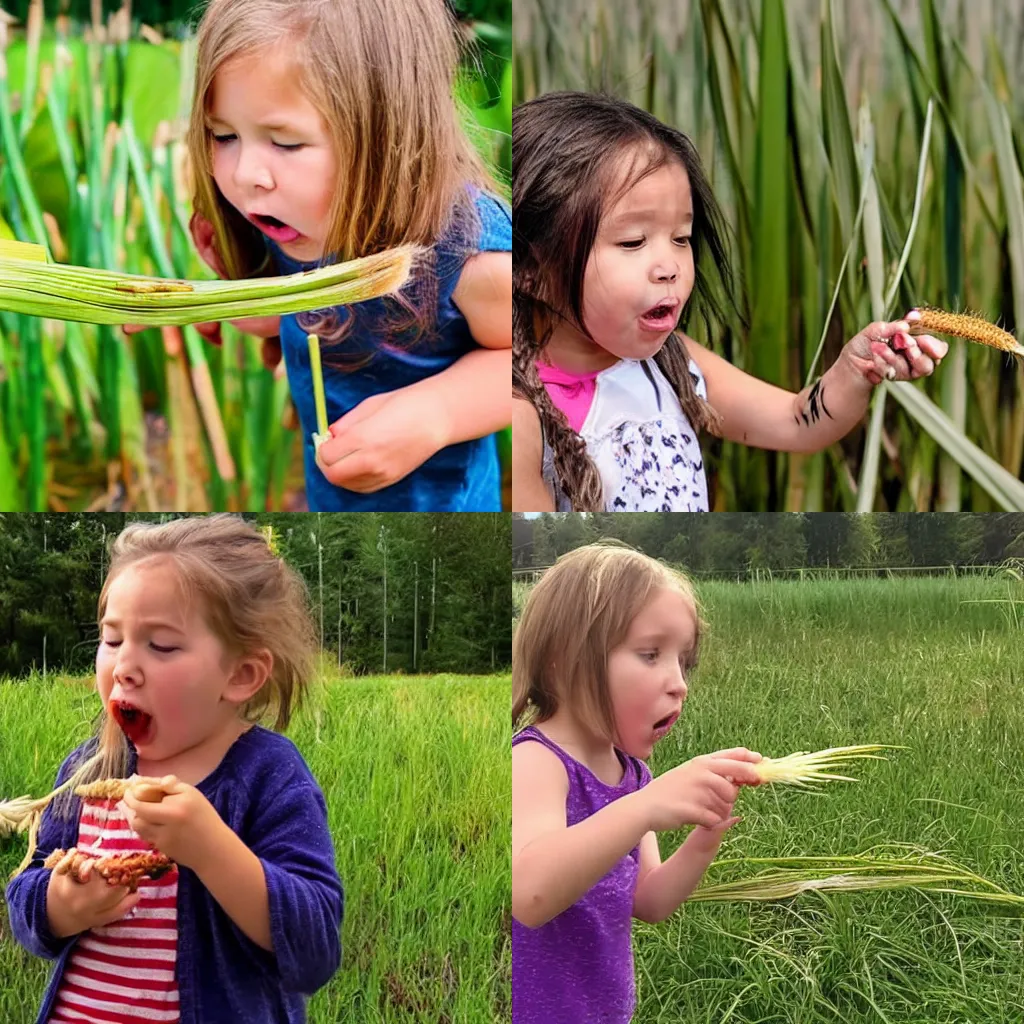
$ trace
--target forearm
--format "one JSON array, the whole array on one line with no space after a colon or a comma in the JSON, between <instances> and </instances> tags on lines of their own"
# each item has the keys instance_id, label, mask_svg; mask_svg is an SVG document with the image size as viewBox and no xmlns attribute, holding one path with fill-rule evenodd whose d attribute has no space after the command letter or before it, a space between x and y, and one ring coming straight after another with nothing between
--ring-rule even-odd
<instances>
[{"instance_id":1,"label":"forearm","mask_svg":"<svg viewBox=\"0 0 1024 1024\"><path fill-rule=\"evenodd\" d=\"M511 349L490 349L478 348L468 353L446 370L409 387L431 393L443 426L444 446L491 435L509 427L512 421L511 374Z\"/></svg>"},{"instance_id":2,"label":"forearm","mask_svg":"<svg viewBox=\"0 0 1024 1024\"><path fill-rule=\"evenodd\" d=\"M816 452L824 449L850 432L865 416L873 389L872 384L841 355L827 372L798 394L794 400L792 416L793 422L792 443L781 449L797 452Z\"/></svg>"},{"instance_id":3,"label":"forearm","mask_svg":"<svg viewBox=\"0 0 1024 1024\"><path fill-rule=\"evenodd\" d=\"M512 915L523 924L532 928L540 927L575 903L614 867L618 861L637 845L648 830L641 791L618 799L580 823L540 837L527 844L512 861Z\"/></svg>"},{"instance_id":4,"label":"forearm","mask_svg":"<svg viewBox=\"0 0 1024 1024\"><path fill-rule=\"evenodd\" d=\"M714 837L707 831L698 827L694 829L672 856L648 873L639 884L634 897L633 916L643 921L656 922L665 920L685 901L696 888L720 848L720 838Z\"/></svg>"},{"instance_id":5,"label":"forearm","mask_svg":"<svg viewBox=\"0 0 1024 1024\"><path fill-rule=\"evenodd\" d=\"M259 859L234 832L225 826L207 860L194 869L199 879L240 930L257 945L269 951L273 951L270 927L269 899L264 871Z\"/></svg>"}]
</instances>

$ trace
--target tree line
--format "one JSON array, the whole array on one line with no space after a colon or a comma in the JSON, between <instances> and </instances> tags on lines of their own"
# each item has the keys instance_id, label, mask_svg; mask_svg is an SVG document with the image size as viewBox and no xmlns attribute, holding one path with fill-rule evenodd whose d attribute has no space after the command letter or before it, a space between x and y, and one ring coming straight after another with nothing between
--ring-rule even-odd
<instances>
[{"instance_id":1,"label":"tree line","mask_svg":"<svg viewBox=\"0 0 1024 1024\"><path fill-rule=\"evenodd\" d=\"M267 532L278 554L304 577L323 647L338 667L355 674L433 672L482 673L504 668L511 664L510 517L499 513L267 513L242 516ZM92 669L99 634L96 622L97 599L110 561L109 544L129 521L162 521L183 516L175 513L0 514L0 675L20 676L34 669L83 673Z\"/></svg>"},{"instance_id":2,"label":"tree line","mask_svg":"<svg viewBox=\"0 0 1024 1024\"><path fill-rule=\"evenodd\" d=\"M759 569L912 567L998 565L1013 559L1024 560L1024 513L772 513L754 514L732 513L569 513L527 518L515 513L512 522L513 569L548 565L565 552L600 538L616 538L653 556L685 566L694 573L733 575Z\"/></svg>"}]
</instances>

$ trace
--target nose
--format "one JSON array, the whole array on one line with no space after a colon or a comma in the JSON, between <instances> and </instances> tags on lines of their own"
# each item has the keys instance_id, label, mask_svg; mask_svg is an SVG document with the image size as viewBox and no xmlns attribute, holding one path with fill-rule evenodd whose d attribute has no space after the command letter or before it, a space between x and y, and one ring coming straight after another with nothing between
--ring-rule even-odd
<instances>
[{"instance_id":1,"label":"nose","mask_svg":"<svg viewBox=\"0 0 1024 1024\"><path fill-rule=\"evenodd\" d=\"M651 279L653 283L662 284L674 284L679 275L679 271L678 267L674 262L668 261L663 261L654 265L651 270Z\"/></svg>"},{"instance_id":2,"label":"nose","mask_svg":"<svg viewBox=\"0 0 1024 1024\"><path fill-rule=\"evenodd\" d=\"M676 667L672 673L669 682L669 692L671 696L675 697L681 701L685 701L688 690L685 678L685 673L682 667L676 662Z\"/></svg>"},{"instance_id":3,"label":"nose","mask_svg":"<svg viewBox=\"0 0 1024 1024\"><path fill-rule=\"evenodd\" d=\"M273 180L269 170L261 158L258 147L254 146L245 147L239 143L239 155L235 168L233 178L236 187L243 192L258 189L269 190L273 188Z\"/></svg>"},{"instance_id":4,"label":"nose","mask_svg":"<svg viewBox=\"0 0 1024 1024\"><path fill-rule=\"evenodd\" d=\"M112 674L113 681L123 686L138 687L142 682L142 674L132 646L125 640L119 647Z\"/></svg>"}]
</instances>

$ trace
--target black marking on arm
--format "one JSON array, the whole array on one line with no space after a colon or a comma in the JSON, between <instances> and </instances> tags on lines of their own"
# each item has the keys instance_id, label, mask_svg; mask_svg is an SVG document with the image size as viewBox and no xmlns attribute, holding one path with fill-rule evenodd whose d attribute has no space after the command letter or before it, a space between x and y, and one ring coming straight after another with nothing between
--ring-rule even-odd
<instances>
[{"instance_id":1,"label":"black marking on arm","mask_svg":"<svg viewBox=\"0 0 1024 1024\"><path fill-rule=\"evenodd\" d=\"M805 409L799 411L805 425L809 426L818 422L822 418L822 413L829 418L834 419L825 405L822 378L819 377L810 388Z\"/></svg>"}]
</instances>

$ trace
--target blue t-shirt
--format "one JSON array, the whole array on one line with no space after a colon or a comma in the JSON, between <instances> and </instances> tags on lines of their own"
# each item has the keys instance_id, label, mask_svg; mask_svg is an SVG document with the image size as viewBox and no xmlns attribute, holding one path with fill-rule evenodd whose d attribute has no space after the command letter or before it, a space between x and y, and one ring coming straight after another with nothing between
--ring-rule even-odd
<instances>
[{"instance_id":1,"label":"blue t-shirt","mask_svg":"<svg viewBox=\"0 0 1024 1024\"><path fill-rule=\"evenodd\" d=\"M267 883L273 953L252 942L229 918L191 869L178 865L178 941L175 976L179 991L181 1024L243 1021L247 1024L304 1024L307 997L328 982L340 965L343 892L336 868L324 797L297 748L288 738L256 725L236 740L215 770L197 785L224 821L260 859ZM48 1022L69 955L81 936L56 938L50 930L46 912L49 872L42 863L55 849L72 849L78 840L80 802L75 799L69 819L57 819L48 808L44 813L32 864L6 888L13 937L30 953L56 962L36 1023ZM58 772L58 786L97 748L92 739L71 754ZM136 772L137 757L132 747L127 776Z\"/></svg>"},{"instance_id":2,"label":"blue t-shirt","mask_svg":"<svg viewBox=\"0 0 1024 1024\"><path fill-rule=\"evenodd\" d=\"M452 299L466 260L476 252L511 251L511 215L508 206L493 196L475 191L475 210L480 222L474 238L454 230L433 247L437 308L435 326L429 337L410 344L395 341L387 321L394 321L396 304L388 297L334 310L340 324L354 314L354 322L335 353L329 343L321 342L328 423L334 423L367 398L404 387L444 371L477 346L465 318ZM297 314L281 316L281 343L291 390L303 433L307 504L311 511L501 511L500 464L494 435L445 447L399 482L367 495L331 485L316 465L312 435L317 429L314 394L306 331L299 324ZM319 263L293 261L272 241L269 246L279 275L314 269ZM363 362L354 369L340 369L326 365L336 353L353 362Z\"/></svg>"}]
</instances>

